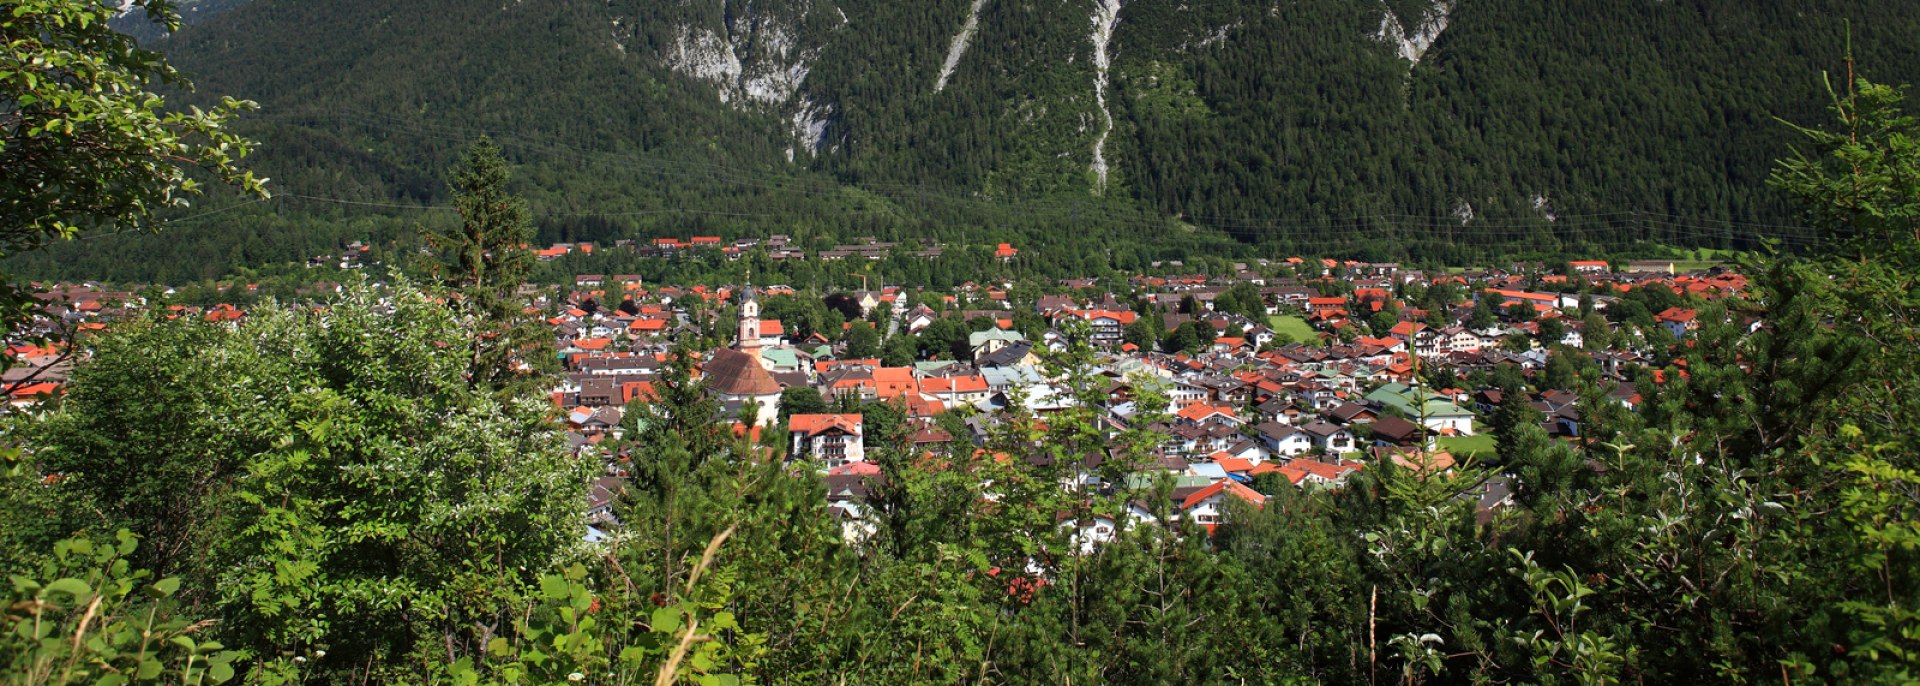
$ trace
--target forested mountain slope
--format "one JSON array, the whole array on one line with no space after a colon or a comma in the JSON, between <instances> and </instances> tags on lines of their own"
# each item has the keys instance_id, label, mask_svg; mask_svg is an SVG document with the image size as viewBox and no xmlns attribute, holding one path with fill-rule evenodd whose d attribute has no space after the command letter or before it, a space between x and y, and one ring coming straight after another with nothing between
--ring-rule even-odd
<instances>
[{"instance_id":1,"label":"forested mountain slope","mask_svg":"<svg viewBox=\"0 0 1920 686\"><path fill-rule=\"evenodd\" d=\"M549 236L591 238L689 227L924 235L1019 234L1040 224L1108 224L1158 234L1157 216L1223 232L1241 241L1379 252L1382 239L1435 245L1524 241L1538 235L1594 241L1738 242L1793 219L1764 183L1768 162L1791 142L1787 121L1820 120L1821 70L1843 70L1848 30L1865 76L1897 82L1920 67L1920 4L1887 0L1563 0L1302 0L1291 2L1160 0L525 0L505 4L443 0L252 0L153 43L199 80L199 93L257 99L263 107L247 127L263 143L256 164L283 196L275 221L366 209L294 197L412 205L436 203L453 151L484 130L504 140ZM258 224L261 214L241 211L229 223Z\"/></svg>"}]
</instances>

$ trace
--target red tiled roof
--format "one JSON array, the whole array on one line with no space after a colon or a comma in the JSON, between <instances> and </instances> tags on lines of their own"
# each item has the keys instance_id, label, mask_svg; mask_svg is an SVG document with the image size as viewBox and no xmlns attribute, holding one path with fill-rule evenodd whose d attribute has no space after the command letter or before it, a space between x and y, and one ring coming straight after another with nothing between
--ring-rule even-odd
<instances>
[{"instance_id":1,"label":"red tiled roof","mask_svg":"<svg viewBox=\"0 0 1920 686\"><path fill-rule=\"evenodd\" d=\"M1488 289L1487 292L1493 294L1510 301L1521 301L1533 303L1537 305L1541 303L1558 304L1560 296L1548 293L1541 293L1504 289Z\"/></svg>"},{"instance_id":2,"label":"red tiled roof","mask_svg":"<svg viewBox=\"0 0 1920 686\"><path fill-rule=\"evenodd\" d=\"M1288 478L1291 483L1298 485L1310 476L1329 481L1336 481L1347 474L1360 469L1358 465L1349 464L1333 465L1311 460L1293 460L1281 468L1280 472Z\"/></svg>"},{"instance_id":3,"label":"red tiled roof","mask_svg":"<svg viewBox=\"0 0 1920 686\"><path fill-rule=\"evenodd\" d=\"M932 417L944 412L946 408L943 403L923 396L916 395L908 398L907 401L909 416L914 417Z\"/></svg>"},{"instance_id":4,"label":"red tiled roof","mask_svg":"<svg viewBox=\"0 0 1920 686\"><path fill-rule=\"evenodd\" d=\"M42 395L50 395L58 393L62 387L59 382L43 381L15 389L10 395L14 398L19 399L31 398Z\"/></svg>"},{"instance_id":5,"label":"red tiled roof","mask_svg":"<svg viewBox=\"0 0 1920 686\"><path fill-rule=\"evenodd\" d=\"M953 377L932 377L921 380L920 385L921 391L929 394L983 392L989 388L984 376L975 375Z\"/></svg>"},{"instance_id":6,"label":"red tiled roof","mask_svg":"<svg viewBox=\"0 0 1920 686\"><path fill-rule=\"evenodd\" d=\"M1188 496L1181 504L1181 510L1189 510L1216 496L1224 493L1233 495L1253 504L1257 507L1265 505L1266 497L1250 488L1230 479L1223 479Z\"/></svg>"},{"instance_id":7,"label":"red tiled roof","mask_svg":"<svg viewBox=\"0 0 1920 686\"><path fill-rule=\"evenodd\" d=\"M623 403L631 403L637 400L643 402L656 402L659 397L653 383L649 381L624 382L621 387Z\"/></svg>"},{"instance_id":8,"label":"red tiled roof","mask_svg":"<svg viewBox=\"0 0 1920 686\"><path fill-rule=\"evenodd\" d=\"M709 386L726 395L745 396L775 395L781 392L781 387L755 359L744 353L728 348L723 348L715 352L712 360L705 365L704 370Z\"/></svg>"},{"instance_id":9,"label":"red tiled roof","mask_svg":"<svg viewBox=\"0 0 1920 686\"><path fill-rule=\"evenodd\" d=\"M1090 321L1098 319L1112 319L1122 324L1131 324L1137 317L1137 313L1127 310L1069 310L1068 314Z\"/></svg>"},{"instance_id":10,"label":"red tiled roof","mask_svg":"<svg viewBox=\"0 0 1920 686\"><path fill-rule=\"evenodd\" d=\"M859 414L795 414L789 418L789 431L811 436L834 430L857 436L861 435L863 416Z\"/></svg>"},{"instance_id":11,"label":"red tiled roof","mask_svg":"<svg viewBox=\"0 0 1920 686\"><path fill-rule=\"evenodd\" d=\"M1243 473L1251 471L1254 465L1251 461L1243 458L1223 458L1214 460L1223 470L1229 473Z\"/></svg>"},{"instance_id":12,"label":"red tiled roof","mask_svg":"<svg viewBox=\"0 0 1920 686\"><path fill-rule=\"evenodd\" d=\"M880 474L883 470L878 464L862 461L845 463L829 470L828 475L833 476L868 476Z\"/></svg>"},{"instance_id":13,"label":"red tiled roof","mask_svg":"<svg viewBox=\"0 0 1920 686\"><path fill-rule=\"evenodd\" d=\"M1196 422L1218 413L1230 417L1236 417L1231 408L1213 406L1205 404L1194 404L1181 409L1177 415L1181 418Z\"/></svg>"},{"instance_id":14,"label":"red tiled roof","mask_svg":"<svg viewBox=\"0 0 1920 686\"><path fill-rule=\"evenodd\" d=\"M1394 453L1392 458L1395 464L1423 475L1450 470L1457 463L1451 454L1443 451L1428 453L1422 453L1411 455L1400 452Z\"/></svg>"},{"instance_id":15,"label":"red tiled roof","mask_svg":"<svg viewBox=\"0 0 1920 686\"><path fill-rule=\"evenodd\" d=\"M1692 320L1696 318L1698 314L1696 310L1674 307L1663 311L1656 315L1656 320L1664 322L1684 323Z\"/></svg>"},{"instance_id":16,"label":"red tiled roof","mask_svg":"<svg viewBox=\"0 0 1920 686\"><path fill-rule=\"evenodd\" d=\"M919 384L913 377L911 368L902 367L882 367L874 370L873 378L878 396L882 398L891 398L912 395L918 392Z\"/></svg>"}]
</instances>

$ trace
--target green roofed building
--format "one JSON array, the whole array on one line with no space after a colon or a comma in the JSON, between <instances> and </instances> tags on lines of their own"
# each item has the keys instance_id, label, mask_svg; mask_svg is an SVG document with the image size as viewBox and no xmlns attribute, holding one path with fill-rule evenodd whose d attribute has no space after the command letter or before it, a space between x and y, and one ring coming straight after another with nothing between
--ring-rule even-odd
<instances>
[{"instance_id":1,"label":"green roofed building","mask_svg":"<svg viewBox=\"0 0 1920 686\"><path fill-rule=\"evenodd\" d=\"M1409 420L1421 423L1430 430L1443 435L1472 435L1474 414L1469 410L1462 408L1444 396L1395 382L1383 385L1365 396L1366 400L1397 411Z\"/></svg>"}]
</instances>

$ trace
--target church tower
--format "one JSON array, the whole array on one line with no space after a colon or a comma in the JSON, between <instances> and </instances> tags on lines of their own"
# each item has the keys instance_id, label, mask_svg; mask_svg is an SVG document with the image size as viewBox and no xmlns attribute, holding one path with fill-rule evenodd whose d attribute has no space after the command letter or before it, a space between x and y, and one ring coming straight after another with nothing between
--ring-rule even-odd
<instances>
[{"instance_id":1,"label":"church tower","mask_svg":"<svg viewBox=\"0 0 1920 686\"><path fill-rule=\"evenodd\" d=\"M703 370L709 386L724 403L751 401L759 406L755 426L772 426L777 418L782 387L765 367L761 359L759 308L754 290L750 285L739 292L739 328L738 339L733 347L717 349Z\"/></svg>"},{"instance_id":2,"label":"church tower","mask_svg":"<svg viewBox=\"0 0 1920 686\"><path fill-rule=\"evenodd\" d=\"M759 318L759 308L754 290L749 284L742 292L739 316L739 330L736 349L752 358L756 364L761 363L761 330Z\"/></svg>"}]
</instances>

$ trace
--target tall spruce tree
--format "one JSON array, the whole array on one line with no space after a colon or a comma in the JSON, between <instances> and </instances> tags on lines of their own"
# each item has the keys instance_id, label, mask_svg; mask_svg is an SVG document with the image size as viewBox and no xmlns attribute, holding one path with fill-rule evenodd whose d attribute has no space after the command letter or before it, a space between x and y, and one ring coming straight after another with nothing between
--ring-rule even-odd
<instances>
[{"instance_id":1,"label":"tall spruce tree","mask_svg":"<svg viewBox=\"0 0 1920 686\"><path fill-rule=\"evenodd\" d=\"M1753 396L1762 409L1750 442L1763 450L1796 449L1810 459L1792 463L1815 489L1830 489L1821 506L1836 507L1840 516L1819 519L1823 559L1845 563L1828 574L1824 609L1845 615L1846 632L1834 644L1850 648L1826 668L1856 682L1911 683L1920 671L1920 523L1920 442L1912 428L1920 413L1920 247L1920 118L1905 109L1906 90L1855 78L1830 93L1835 129L1797 127L1814 147L1780 163L1770 182L1800 202L1810 220L1839 241L1815 265L1775 267L1760 281L1790 307L1768 317L1782 321L1759 334L1748 364L1768 383L1755 383Z\"/></svg>"},{"instance_id":2,"label":"tall spruce tree","mask_svg":"<svg viewBox=\"0 0 1920 686\"><path fill-rule=\"evenodd\" d=\"M537 321L525 316L516 295L518 287L527 281L534 260L529 245L533 238L531 215L524 200L506 190L512 175L500 148L484 135L471 146L460 165L452 171L452 189L461 224L446 232L422 230L435 253L432 271L449 291L455 305L469 320L469 330L473 332L471 364L467 374L471 384L504 389L531 387L534 379L553 368L552 356L545 353L546 336L535 326Z\"/></svg>"}]
</instances>

